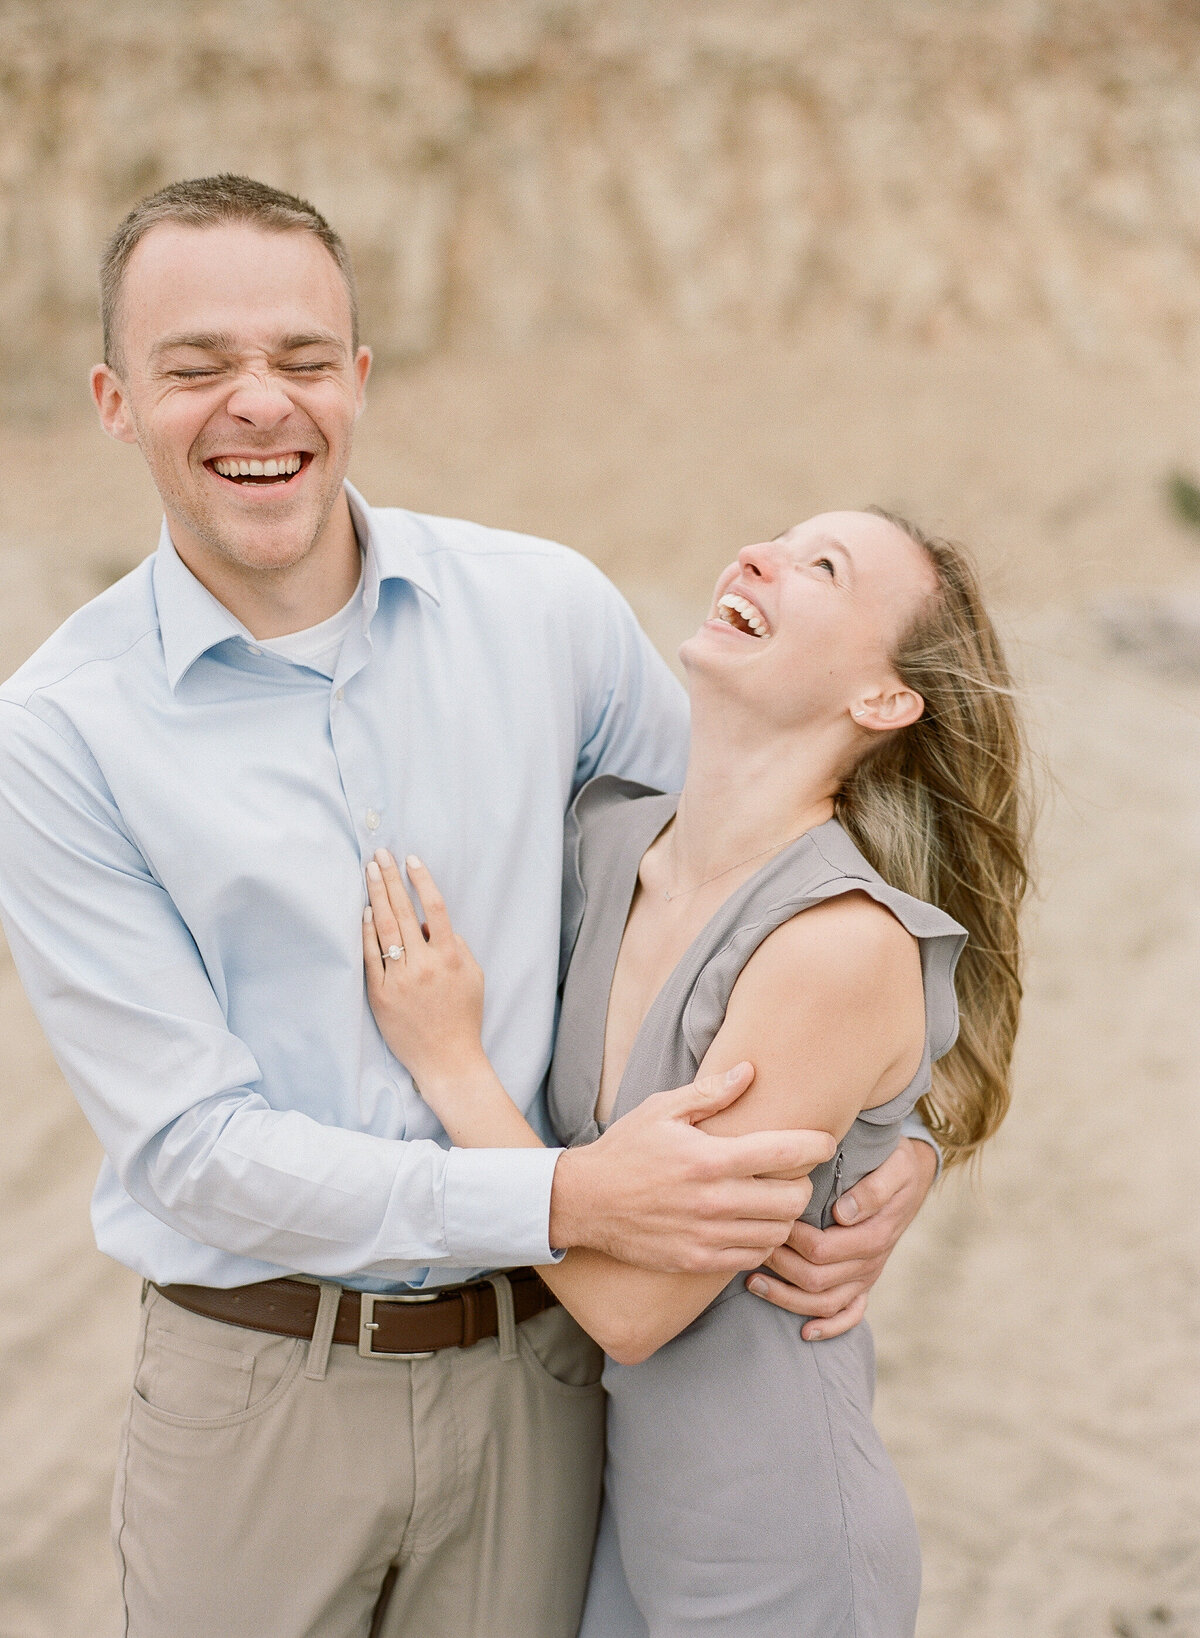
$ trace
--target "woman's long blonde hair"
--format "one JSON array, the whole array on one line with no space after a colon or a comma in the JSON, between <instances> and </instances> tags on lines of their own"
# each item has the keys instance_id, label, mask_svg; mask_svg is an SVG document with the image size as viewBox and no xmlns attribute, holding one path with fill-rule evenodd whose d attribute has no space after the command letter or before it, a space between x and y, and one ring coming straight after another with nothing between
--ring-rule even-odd
<instances>
[{"instance_id":1,"label":"woman's long blonde hair","mask_svg":"<svg viewBox=\"0 0 1200 1638\"><path fill-rule=\"evenodd\" d=\"M957 1045L935 1066L932 1089L917 1107L951 1165L968 1158L997 1130L1010 1104L1009 1074L1022 993L1018 911L1030 883L1028 857L1030 823L1024 741L1010 673L995 629L984 606L975 569L962 550L877 507L870 509L905 532L927 554L939 586L901 642L892 662L902 681L926 701L921 719L883 739L846 780L837 799L837 817L869 861L891 885L942 908L970 933L955 976L961 1023Z\"/></svg>"}]
</instances>

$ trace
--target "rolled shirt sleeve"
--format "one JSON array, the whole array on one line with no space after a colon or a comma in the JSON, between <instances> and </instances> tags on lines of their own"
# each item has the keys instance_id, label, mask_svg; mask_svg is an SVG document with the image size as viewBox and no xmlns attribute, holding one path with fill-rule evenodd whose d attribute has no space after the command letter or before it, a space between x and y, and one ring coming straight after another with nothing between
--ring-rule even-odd
<instances>
[{"instance_id":1,"label":"rolled shirt sleeve","mask_svg":"<svg viewBox=\"0 0 1200 1638\"><path fill-rule=\"evenodd\" d=\"M43 721L29 706L0 700L0 914L27 992L64 1072L122 1187L138 1205L183 1236L259 1264L264 1276L285 1268L336 1279L354 1274L401 1281L436 1263L499 1265L548 1260L549 1193L557 1150L453 1152L432 1139L391 1139L334 1126L267 1102L256 1057L229 1029L195 940L130 834L90 754L68 724Z\"/></svg>"}]
</instances>

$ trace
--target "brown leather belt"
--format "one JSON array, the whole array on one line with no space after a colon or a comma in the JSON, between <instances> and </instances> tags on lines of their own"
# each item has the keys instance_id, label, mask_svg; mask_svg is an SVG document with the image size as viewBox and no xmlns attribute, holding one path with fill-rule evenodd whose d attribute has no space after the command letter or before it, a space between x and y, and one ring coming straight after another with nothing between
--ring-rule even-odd
<instances>
[{"instance_id":1,"label":"brown leather belt","mask_svg":"<svg viewBox=\"0 0 1200 1638\"><path fill-rule=\"evenodd\" d=\"M499 1333L496 1291L487 1280L449 1288L385 1295L342 1290L332 1340L355 1347L366 1357L423 1357L448 1347L467 1347ZM187 1310L234 1325L275 1334L311 1339L316 1323L320 1293L318 1284L284 1278L238 1288L220 1289L186 1285L153 1286L165 1299ZM512 1290L515 1323L520 1324L559 1302L531 1267L505 1271Z\"/></svg>"}]
</instances>

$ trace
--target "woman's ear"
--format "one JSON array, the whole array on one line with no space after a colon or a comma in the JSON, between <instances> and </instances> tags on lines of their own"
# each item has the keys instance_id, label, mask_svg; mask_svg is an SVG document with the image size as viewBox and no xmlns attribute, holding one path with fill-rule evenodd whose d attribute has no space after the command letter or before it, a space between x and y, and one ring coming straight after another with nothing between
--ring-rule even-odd
<instances>
[{"instance_id":1,"label":"woman's ear","mask_svg":"<svg viewBox=\"0 0 1200 1638\"><path fill-rule=\"evenodd\" d=\"M908 726L920 719L925 709L925 703L922 696L896 679L894 686L886 687L874 695L860 699L851 709L851 713L858 726L874 732L892 731Z\"/></svg>"}]
</instances>

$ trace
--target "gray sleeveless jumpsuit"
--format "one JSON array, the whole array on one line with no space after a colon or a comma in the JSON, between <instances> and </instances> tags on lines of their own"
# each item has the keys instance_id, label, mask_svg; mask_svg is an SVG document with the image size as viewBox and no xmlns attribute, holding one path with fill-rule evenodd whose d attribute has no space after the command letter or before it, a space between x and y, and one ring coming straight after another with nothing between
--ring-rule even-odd
<instances>
[{"instance_id":1,"label":"gray sleeveless jumpsuit","mask_svg":"<svg viewBox=\"0 0 1200 1638\"><path fill-rule=\"evenodd\" d=\"M808 1344L800 1336L801 1321L750 1295L739 1275L689 1327L640 1366L624 1367L607 1360L608 1440L603 1517L580 1638L909 1638L914 1629L920 1584L919 1546L908 1500L872 1422L874 1346L866 1323L839 1338ZM843 892L862 890L887 907L920 942L927 1017L925 1056L904 1093L858 1116L832 1161L813 1172L814 1194L804 1220L826 1227L837 1196L884 1160L898 1142L901 1123L930 1083L930 1064L954 1043L958 1021L952 974L966 935L947 915L886 885L834 820L800 837L733 893L696 938L652 1005L632 1048L612 1113L615 1119L655 1092L689 1083L721 1025L734 983L753 951L777 926L808 907ZM564 959L569 959L550 1086L550 1116L562 1143L592 1142L611 980L643 853L674 812L677 798L604 776L579 793L569 834L565 869Z\"/></svg>"}]
</instances>

